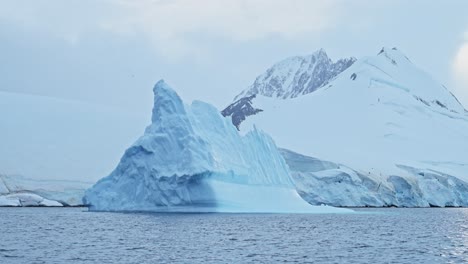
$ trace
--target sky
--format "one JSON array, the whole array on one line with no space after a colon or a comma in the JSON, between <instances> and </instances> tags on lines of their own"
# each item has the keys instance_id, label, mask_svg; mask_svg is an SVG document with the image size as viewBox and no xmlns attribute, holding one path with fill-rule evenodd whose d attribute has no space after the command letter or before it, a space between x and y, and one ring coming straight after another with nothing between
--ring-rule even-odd
<instances>
[{"instance_id":1,"label":"sky","mask_svg":"<svg viewBox=\"0 0 468 264\"><path fill-rule=\"evenodd\" d=\"M225 107L261 73L276 62L291 56L309 54L323 47L333 60L352 56L358 58L375 54L383 47L397 47L416 64L450 89L468 109L468 14L468 0L412 0L380 0L329 0L325 1L303 0L92 0L1 0L0 8L0 91L34 94L114 106L137 113L149 113L152 106L152 87L160 79L164 79L187 101L198 99L209 102L220 108Z\"/></svg>"}]
</instances>

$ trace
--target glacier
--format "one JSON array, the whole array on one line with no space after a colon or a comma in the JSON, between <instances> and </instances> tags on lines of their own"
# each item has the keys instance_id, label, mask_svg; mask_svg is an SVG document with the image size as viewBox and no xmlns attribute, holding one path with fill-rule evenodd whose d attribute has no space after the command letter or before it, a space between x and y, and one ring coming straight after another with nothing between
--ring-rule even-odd
<instances>
[{"instance_id":1,"label":"glacier","mask_svg":"<svg viewBox=\"0 0 468 264\"><path fill-rule=\"evenodd\" d=\"M63 204L54 200L50 200L33 193L14 193L6 195L0 195L0 206L5 207L60 207L64 206Z\"/></svg>"},{"instance_id":2,"label":"glacier","mask_svg":"<svg viewBox=\"0 0 468 264\"><path fill-rule=\"evenodd\" d=\"M295 188L287 165L272 139L264 133L255 128L242 137L228 119L223 117L217 109L209 104L196 100L190 105L185 105L176 93L162 79L154 87L154 105L152 113L152 123L146 129L144 135L126 150L115 170L108 176L98 181L94 186L87 190L83 199L91 211L145 211L168 212L250 212L273 213L337 213L350 212L349 210L327 206L312 206L301 198Z\"/></svg>"},{"instance_id":3,"label":"glacier","mask_svg":"<svg viewBox=\"0 0 468 264\"><path fill-rule=\"evenodd\" d=\"M242 109L262 109L247 117L239 126L240 131L247 131L255 126L270 134L277 145L284 149L282 153L290 168L292 177L301 196L312 204L327 204L337 206L379 206L424 207L468 206L468 113L448 89L416 66L409 58L396 48L383 48L377 55L361 58L326 84L313 92L293 98L274 97L257 94L245 103L249 104Z\"/></svg>"},{"instance_id":4,"label":"glacier","mask_svg":"<svg viewBox=\"0 0 468 264\"><path fill-rule=\"evenodd\" d=\"M0 174L0 206L78 206L82 205L82 198L86 189L92 186L93 183L73 180L54 180L34 179L28 178L18 175L8 175Z\"/></svg>"},{"instance_id":5,"label":"glacier","mask_svg":"<svg viewBox=\"0 0 468 264\"><path fill-rule=\"evenodd\" d=\"M291 174L300 195L311 204L325 204L343 207L459 207L468 207L468 183L456 177L436 170L420 169L401 165L397 165L402 171L396 175L369 174L362 170L356 170L345 165L319 159L299 154L282 148L281 152L291 170Z\"/></svg>"}]
</instances>

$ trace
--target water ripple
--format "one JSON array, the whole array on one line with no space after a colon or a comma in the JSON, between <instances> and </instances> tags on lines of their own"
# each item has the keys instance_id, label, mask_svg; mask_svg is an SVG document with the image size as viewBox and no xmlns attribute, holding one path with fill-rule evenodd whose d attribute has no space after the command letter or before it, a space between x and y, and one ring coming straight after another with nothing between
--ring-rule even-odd
<instances>
[{"instance_id":1,"label":"water ripple","mask_svg":"<svg viewBox=\"0 0 468 264\"><path fill-rule=\"evenodd\" d=\"M0 264L30 263L217 263L441 263L459 263L468 262L468 209L362 209L363 212L379 212L353 215L290 215L260 214L204 214L90 213L78 208L0 208Z\"/></svg>"}]
</instances>

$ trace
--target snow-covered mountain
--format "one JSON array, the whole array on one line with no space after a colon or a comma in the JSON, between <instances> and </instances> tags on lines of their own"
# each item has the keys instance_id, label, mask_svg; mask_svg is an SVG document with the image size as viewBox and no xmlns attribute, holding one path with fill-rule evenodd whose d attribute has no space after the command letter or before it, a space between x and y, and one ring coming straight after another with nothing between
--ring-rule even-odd
<instances>
[{"instance_id":1,"label":"snow-covered mountain","mask_svg":"<svg viewBox=\"0 0 468 264\"><path fill-rule=\"evenodd\" d=\"M269 133L280 147L287 149L283 154L293 174L297 187L302 196L310 202L350 206L461 206L468 206L468 115L464 108L452 94L429 75L416 67L406 56L396 49L383 48L377 55L360 59L315 92L293 98L281 96L274 98L260 94L248 101L250 109L262 109L238 126L243 130L248 129L254 125Z\"/></svg>"},{"instance_id":2,"label":"snow-covered mountain","mask_svg":"<svg viewBox=\"0 0 468 264\"><path fill-rule=\"evenodd\" d=\"M289 58L277 63L256 78L253 84L236 97L235 101L239 99L253 95L260 95L277 98L292 98L310 93L323 86L354 63L356 59L352 57L338 60L334 62L329 58L324 49L321 49L310 55L306 56L297 56Z\"/></svg>"},{"instance_id":3,"label":"snow-covered mountain","mask_svg":"<svg viewBox=\"0 0 468 264\"><path fill-rule=\"evenodd\" d=\"M323 206L313 206L304 201L298 194L295 188L285 161L269 136L257 130L250 131L245 136L241 136L228 119L224 118L215 107L197 100L190 105L184 104L177 94L163 81L159 81L154 88L154 105L151 125L147 127L145 132L125 153L117 167L108 177L102 179L86 192L85 203L90 205L90 210L107 211L123 211L218 212L275 212L328 213L347 212L347 210Z\"/></svg>"},{"instance_id":4,"label":"snow-covered mountain","mask_svg":"<svg viewBox=\"0 0 468 264\"><path fill-rule=\"evenodd\" d=\"M223 116L228 116L232 117L233 123L238 129L240 124L249 116L254 115L262 111L262 109L252 107L252 100L257 95L268 97L285 99L298 97L315 91L319 88L325 86L339 74L351 66L357 60L352 57L350 58L340 59L334 63L322 48L311 55L305 56L297 56L289 58L277 63L258 76L252 85L235 97L234 102L222 111Z\"/></svg>"}]
</instances>

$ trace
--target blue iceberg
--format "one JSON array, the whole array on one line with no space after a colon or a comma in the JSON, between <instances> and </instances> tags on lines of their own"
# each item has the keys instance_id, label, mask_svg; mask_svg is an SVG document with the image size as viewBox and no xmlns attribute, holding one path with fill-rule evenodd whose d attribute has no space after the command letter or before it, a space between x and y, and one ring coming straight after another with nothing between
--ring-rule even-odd
<instances>
[{"instance_id":1,"label":"blue iceberg","mask_svg":"<svg viewBox=\"0 0 468 264\"><path fill-rule=\"evenodd\" d=\"M154 87L154 106L152 114L152 123L146 129L144 134L126 151L116 169L108 176L99 181L85 193L84 202L93 211L146 211L169 212L248 212L271 213L334 213L349 212L349 210L323 206L312 206L300 197L295 188L287 165L272 139L261 131L254 129L242 137L228 118L223 117L217 109L209 104L195 100L191 105L184 104L179 96L162 79Z\"/></svg>"}]
</instances>

